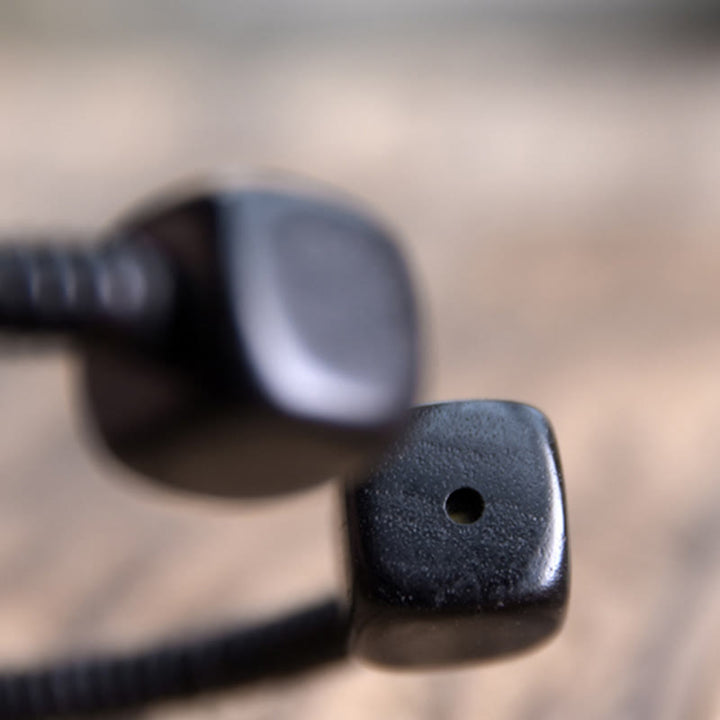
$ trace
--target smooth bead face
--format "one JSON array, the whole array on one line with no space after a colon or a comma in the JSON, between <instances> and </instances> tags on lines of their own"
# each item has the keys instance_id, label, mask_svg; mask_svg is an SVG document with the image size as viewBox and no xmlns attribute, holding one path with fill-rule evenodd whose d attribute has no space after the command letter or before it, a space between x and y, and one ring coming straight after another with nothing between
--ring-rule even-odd
<instances>
[{"instance_id":1,"label":"smooth bead face","mask_svg":"<svg viewBox=\"0 0 720 720\"><path fill-rule=\"evenodd\" d=\"M487 401L434 404L414 409L408 431L365 480L348 486L346 502L352 584L352 651L368 660L389 666L432 666L486 659L528 648L555 632L562 622L568 593L568 560L563 488L558 456L550 424L540 412L523 404Z\"/></svg>"},{"instance_id":2,"label":"smooth bead face","mask_svg":"<svg viewBox=\"0 0 720 720\"><path fill-rule=\"evenodd\" d=\"M417 360L415 308L409 278L398 248L380 225L349 208L320 199L267 191L253 191L240 197L227 196L221 205L222 267L227 276L228 304L234 326L255 381L268 403L292 416L328 425L360 430L382 428L407 412L414 391Z\"/></svg>"}]
</instances>

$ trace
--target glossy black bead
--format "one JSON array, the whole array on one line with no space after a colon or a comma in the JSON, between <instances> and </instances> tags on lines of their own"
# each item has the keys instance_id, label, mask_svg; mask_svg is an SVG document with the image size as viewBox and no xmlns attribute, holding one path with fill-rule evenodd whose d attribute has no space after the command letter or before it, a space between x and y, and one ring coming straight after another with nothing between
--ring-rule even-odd
<instances>
[{"instance_id":1,"label":"glossy black bead","mask_svg":"<svg viewBox=\"0 0 720 720\"><path fill-rule=\"evenodd\" d=\"M532 407L511 402L477 401L422 406L414 410L406 433L371 474L361 482L348 485L346 499L352 602L352 651L373 662L394 666L432 666L491 658L525 649L550 636L561 625L568 595L568 555L562 478L557 450L550 425L544 415Z\"/></svg>"},{"instance_id":2,"label":"glossy black bead","mask_svg":"<svg viewBox=\"0 0 720 720\"><path fill-rule=\"evenodd\" d=\"M165 332L152 346L127 348L92 346L85 353L89 409L100 439L123 463L157 482L203 493L233 496L264 496L294 490L358 468L385 447L402 423L413 398L417 374L417 332L413 293L405 263L393 239L376 220L335 198L283 189L225 190L149 207L120 223L120 240L150 247L166 262L176 283L175 304Z\"/></svg>"}]
</instances>

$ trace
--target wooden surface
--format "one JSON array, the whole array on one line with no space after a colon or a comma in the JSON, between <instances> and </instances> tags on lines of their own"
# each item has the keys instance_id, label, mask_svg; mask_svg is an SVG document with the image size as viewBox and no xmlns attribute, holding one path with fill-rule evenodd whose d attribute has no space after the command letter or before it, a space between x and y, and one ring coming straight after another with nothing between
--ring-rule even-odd
<instances>
[{"instance_id":1,"label":"wooden surface","mask_svg":"<svg viewBox=\"0 0 720 720\"><path fill-rule=\"evenodd\" d=\"M400 232L422 288L427 365L423 400L488 397L522 400L543 408L555 424L566 473L573 573L571 608L562 635L535 653L505 662L444 673L386 673L352 662L305 680L146 711L150 719L530 719L720 718L720 205L720 55L707 48L631 38L609 45L595 36L529 38L480 32L479 28L293 35L239 27L237 42L193 42L192 32L145 35L78 21L71 39L57 37L38 21L6 35L0 49L0 226L98 228L129 202L173 179L238 167L283 168L335 184L376 207ZM283 501L234 506L179 497L147 487L89 449L71 359L58 353L35 358L10 350L0 366L0 660L13 665L111 646L133 648L154 638L265 617L340 585L340 537L333 488L327 487Z\"/></svg>"}]
</instances>

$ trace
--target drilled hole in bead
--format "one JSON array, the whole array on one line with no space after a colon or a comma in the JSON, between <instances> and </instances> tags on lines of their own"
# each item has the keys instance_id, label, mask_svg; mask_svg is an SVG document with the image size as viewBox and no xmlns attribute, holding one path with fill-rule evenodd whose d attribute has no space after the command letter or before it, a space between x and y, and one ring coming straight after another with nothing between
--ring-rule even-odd
<instances>
[{"instance_id":1,"label":"drilled hole in bead","mask_svg":"<svg viewBox=\"0 0 720 720\"><path fill-rule=\"evenodd\" d=\"M482 495L477 491L469 487L463 487L452 492L447 498L445 502L445 511L449 519L458 524L471 524L476 522L481 516L484 510L485 504Z\"/></svg>"}]
</instances>

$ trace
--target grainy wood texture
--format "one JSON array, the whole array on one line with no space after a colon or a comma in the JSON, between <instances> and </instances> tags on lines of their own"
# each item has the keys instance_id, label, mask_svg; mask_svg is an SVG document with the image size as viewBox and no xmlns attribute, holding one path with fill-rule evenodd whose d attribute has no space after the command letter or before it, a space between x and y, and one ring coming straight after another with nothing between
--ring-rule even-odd
<instances>
[{"instance_id":1,"label":"grainy wood texture","mask_svg":"<svg viewBox=\"0 0 720 720\"><path fill-rule=\"evenodd\" d=\"M300 681L143 712L150 719L514 719L720 718L720 208L720 55L711 48L644 36L613 39L576 31L539 36L477 27L362 26L332 31L255 21L210 40L174 18L166 32L97 19L74 1L70 20L49 3L33 3L37 11L3 25L0 49L0 227L100 227L130 200L177 178L241 167L283 168L330 182L364 199L386 216L403 237L423 291L428 362L423 399L490 397L522 400L541 407L555 423L567 476L574 589L567 625L557 640L533 654L494 665L437 673L391 674L351 663ZM133 648L154 638L267 616L340 585L340 553L334 489L327 487L280 502L232 505L188 499L148 488L89 450L72 363L65 355L28 356L9 349L0 366L0 660L9 666L107 647Z\"/></svg>"}]
</instances>

